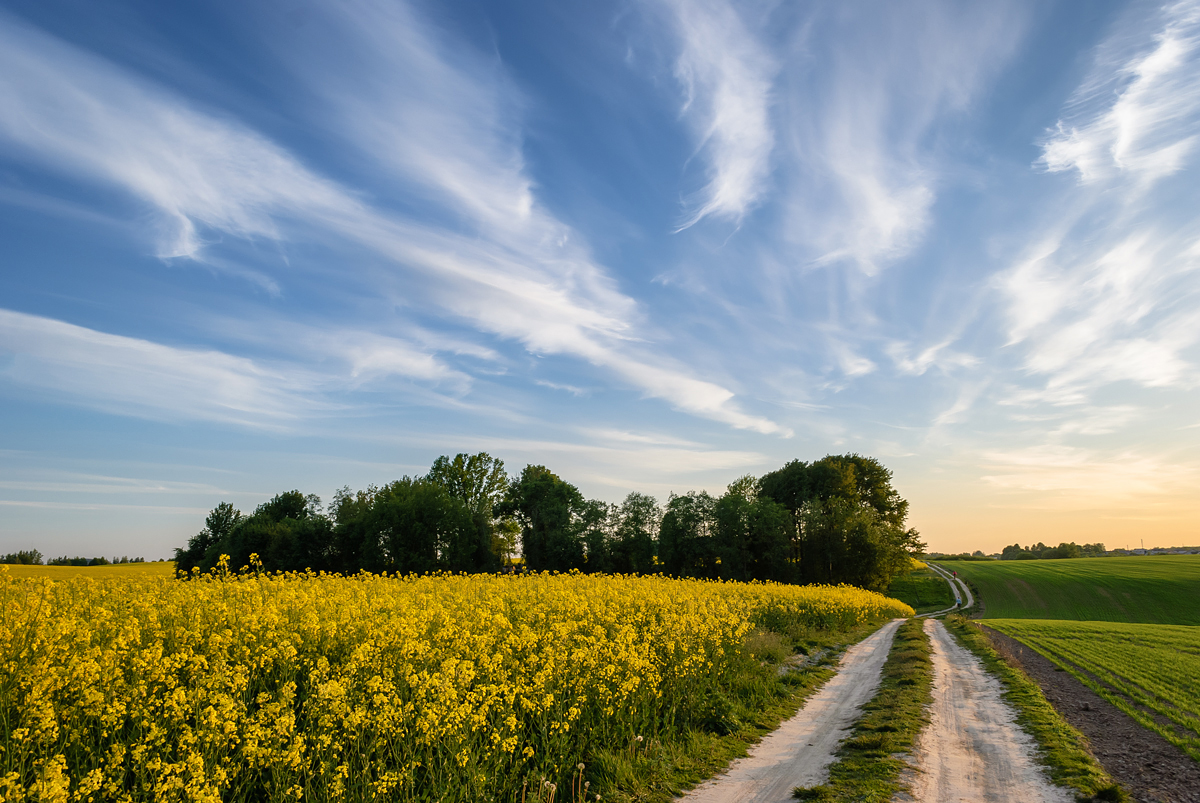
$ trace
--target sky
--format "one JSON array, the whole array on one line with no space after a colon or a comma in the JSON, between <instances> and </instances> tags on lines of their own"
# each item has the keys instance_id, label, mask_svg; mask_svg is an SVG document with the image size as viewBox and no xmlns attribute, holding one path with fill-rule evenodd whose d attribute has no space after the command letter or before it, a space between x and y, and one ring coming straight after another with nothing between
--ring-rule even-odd
<instances>
[{"instance_id":1,"label":"sky","mask_svg":"<svg viewBox=\"0 0 1200 803\"><path fill-rule=\"evenodd\" d=\"M996 550L1010 543L1104 542L1110 547L1200 544L1200 2L726 2L722 0L413 2L264 0L259 2L0 1L0 551L168 557L222 500L245 511L293 487L322 497L425 472L437 455L487 451L512 471L542 463L595 499L721 490L736 478L831 454L864 453L885 463L931 551Z\"/></svg>"}]
</instances>

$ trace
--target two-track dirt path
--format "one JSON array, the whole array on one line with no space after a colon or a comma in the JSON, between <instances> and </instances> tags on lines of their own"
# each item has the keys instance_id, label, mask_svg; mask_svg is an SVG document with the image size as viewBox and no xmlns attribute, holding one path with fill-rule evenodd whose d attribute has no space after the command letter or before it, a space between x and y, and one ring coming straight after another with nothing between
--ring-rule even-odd
<instances>
[{"instance_id":1,"label":"two-track dirt path","mask_svg":"<svg viewBox=\"0 0 1200 803\"><path fill-rule=\"evenodd\" d=\"M1034 757L1034 742L1016 723L1015 713L1002 699L1000 682L986 671L978 659L955 641L940 621L927 619L924 626L932 641L933 697L930 722L919 738L912 760L916 768L912 799L921 803L1012 803L1069 803L1074 797L1066 791L1050 784Z\"/></svg>"},{"instance_id":2,"label":"two-track dirt path","mask_svg":"<svg viewBox=\"0 0 1200 803\"><path fill-rule=\"evenodd\" d=\"M873 697L880 683L881 671L901 619L887 624L868 638L847 650L839 664L838 673L810 698L798 713L750 749L748 756L734 762L726 772L700 785L681 798L690 803L786 803L792 800L793 787L817 785L827 780L827 770L839 745L860 715L861 707Z\"/></svg>"},{"instance_id":3,"label":"two-track dirt path","mask_svg":"<svg viewBox=\"0 0 1200 803\"><path fill-rule=\"evenodd\" d=\"M964 581L954 576L948 571L934 564L928 564L929 568L946 580L956 601L955 605L939 611L920 615L920 618L936 616L953 611L959 608L968 609L974 606L974 598ZM965 605L962 603L965 598Z\"/></svg>"}]
</instances>

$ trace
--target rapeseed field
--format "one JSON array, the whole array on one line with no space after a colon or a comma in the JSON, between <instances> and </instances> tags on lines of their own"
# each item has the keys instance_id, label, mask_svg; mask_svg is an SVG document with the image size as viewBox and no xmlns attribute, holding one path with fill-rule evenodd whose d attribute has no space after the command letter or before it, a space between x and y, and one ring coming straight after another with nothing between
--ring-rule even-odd
<instances>
[{"instance_id":1,"label":"rapeseed field","mask_svg":"<svg viewBox=\"0 0 1200 803\"><path fill-rule=\"evenodd\" d=\"M748 633L765 631L844 630L913 611L901 602L854 588L725 583L655 577L564 575L469 575L411 576L233 573L223 570L187 581L158 576L17 578L0 568L0 800L59 801L510 800L559 799L597 799L580 766L597 750L648 744L704 725L718 699L738 682L738 666L753 658L745 646Z\"/></svg>"}]
</instances>

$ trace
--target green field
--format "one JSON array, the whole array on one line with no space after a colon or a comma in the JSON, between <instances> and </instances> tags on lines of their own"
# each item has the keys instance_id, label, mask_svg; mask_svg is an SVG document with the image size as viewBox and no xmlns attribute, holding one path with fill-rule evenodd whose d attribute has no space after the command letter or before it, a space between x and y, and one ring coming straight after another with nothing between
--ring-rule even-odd
<instances>
[{"instance_id":1,"label":"green field","mask_svg":"<svg viewBox=\"0 0 1200 803\"><path fill-rule=\"evenodd\" d=\"M976 588L985 608L984 619L1044 619L1187 625L1200 625L1200 555L1179 555L1023 561L957 562L941 564L946 568L955 570Z\"/></svg>"},{"instance_id":2,"label":"green field","mask_svg":"<svg viewBox=\"0 0 1200 803\"><path fill-rule=\"evenodd\" d=\"M919 614L943 610L954 605L954 599L948 584L944 579L929 569L920 569L894 579L886 592L888 596L901 600L912 607Z\"/></svg>"},{"instance_id":3,"label":"green field","mask_svg":"<svg viewBox=\"0 0 1200 803\"><path fill-rule=\"evenodd\" d=\"M998 619L988 621L988 625L1021 641L1065 669L1146 727L1158 732L1200 761L1200 696L1197 685L1200 674L1200 627L1102 622ZM1180 601L1180 608L1193 603Z\"/></svg>"},{"instance_id":4,"label":"green field","mask_svg":"<svg viewBox=\"0 0 1200 803\"><path fill-rule=\"evenodd\" d=\"M0 564L0 571L6 571L10 577L17 578L44 577L56 580L83 577L102 578L125 577L143 578L174 575L175 565L173 561L157 561L153 562L114 564L102 566L60 566L9 564Z\"/></svg>"}]
</instances>

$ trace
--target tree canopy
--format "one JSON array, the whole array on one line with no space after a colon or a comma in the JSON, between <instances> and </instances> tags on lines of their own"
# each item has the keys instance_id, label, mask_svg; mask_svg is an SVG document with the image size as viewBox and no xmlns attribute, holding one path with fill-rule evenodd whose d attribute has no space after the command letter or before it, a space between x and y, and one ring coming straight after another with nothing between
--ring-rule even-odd
<instances>
[{"instance_id":1,"label":"tree canopy","mask_svg":"<svg viewBox=\"0 0 1200 803\"><path fill-rule=\"evenodd\" d=\"M750 581L848 583L878 590L909 565L908 556L922 548L915 530L905 528L908 504L891 485L892 473L875 459L858 455L829 456L812 463L793 461L763 477L741 476L715 497L704 491L672 494L664 506L647 494L632 491L619 505L585 498L579 489L543 465L529 465L510 479L501 461L485 453L438 457L424 476L401 478L381 487L338 490L326 511L317 497L294 491L283 492L246 515L223 502L208 515L204 528L176 553L177 568L184 573L212 568L224 554L235 567L249 564L253 554L267 571L398 572L532 570L669 574L674 576Z\"/></svg>"}]
</instances>

